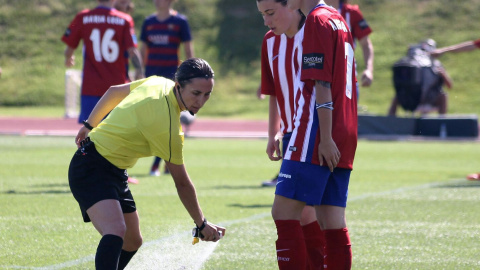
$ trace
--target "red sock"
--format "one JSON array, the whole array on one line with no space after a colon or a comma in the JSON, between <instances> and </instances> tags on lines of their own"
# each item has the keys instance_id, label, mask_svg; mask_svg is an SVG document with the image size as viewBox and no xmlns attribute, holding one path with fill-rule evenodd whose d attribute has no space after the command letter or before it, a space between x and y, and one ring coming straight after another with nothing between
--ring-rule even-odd
<instances>
[{"instance_id":1,"label":"red sock","mask_svg":"<svg viewBox=\"0 0 480 270\"><path fill-rule=\"evenodd\" d=\"M301 226L299 220L276 220L275 223L277 228L278 240L276 241L277 257L278 265L280 270L293 270L304 269L306 268L307 260L306 249Z\"/></svg>"},{"instance_id":2,"label":"red sock","mask_svg":"<svg viewBox=\"0 0 480 270\"><path fill-rule=\"evenodd\" d=\"M325 268L329 270L347 270L351 269L352 259L352 255L351 244L347 228L342 228L344 229L324 230L326 244L325 255Z\"/></svg>"},{"instance_id":3,"label":"red sock","mask_svg":"<svg viewBox=\"0 0 480 270\"><path fill-rule=\"evenodd\" d=\"M307 260L308 258L307 270L313 270L324 269L325 241L324 234L319 225L317 221L312 222L312 223L302 226L303 234L307 252Z\"/></svg>"}]
</instances>

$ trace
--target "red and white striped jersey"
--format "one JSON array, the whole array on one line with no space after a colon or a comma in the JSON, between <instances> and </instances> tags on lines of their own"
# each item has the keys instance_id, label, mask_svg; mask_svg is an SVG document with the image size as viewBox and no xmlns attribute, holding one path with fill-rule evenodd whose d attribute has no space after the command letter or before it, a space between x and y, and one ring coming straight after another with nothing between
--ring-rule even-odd
<instances>
[{"instance_id":1,"label":"red and white striped jersey","mask_svg":"<svg viewBox=\"0 0 480 270\"><path fill-rule=\"evenodd\" d=\"M353 47L353 39L344 19L336 10L325 5L318 5L307 17L303 42L301 80L305 82L305 86L298 96L298 106L294 124L295 128L283 159L319 164L318 147L320 141L318 113L315 108L316 96L314 81L323 81L330 82L333 105L332 118L332 137L342 155L337 166L341 168L352 169L357 143L357 106L355 86L356 81L355 74L355 65Z\"/></svg>"},{"instance_id":2,"label":"red and white striped jersey","mask_svg":"<svg viewBox=\"0 0 480 270\"><path fill-rule=\"evenodd\" d=\"M294 37L290 38L284 34L280 35L276 35L271 31L267 32L263 40L261 59L261 93L267 95L274 95L277 99L277 106L281 121L281 132L285 134L293 131L293 121L296 109L296 103L295 99L297 91L303 87L303 82L296 80L301 68L302 44L304 29L303 26Z\"/></svg>"},{"instance_id":3,"label":"red and white striped jersey","mask_svg":"<svg viewBox=\"0 0 480 270\"><path fill-rule=\"evenodd\" d=\"M339 12L345 20L351 32L353 38L355 42L372 33L372 30L364 18L362 13L357 5L342 4L340 7ZM356 45L354 42L354 50Z\"/></svg>"}]
</instances>

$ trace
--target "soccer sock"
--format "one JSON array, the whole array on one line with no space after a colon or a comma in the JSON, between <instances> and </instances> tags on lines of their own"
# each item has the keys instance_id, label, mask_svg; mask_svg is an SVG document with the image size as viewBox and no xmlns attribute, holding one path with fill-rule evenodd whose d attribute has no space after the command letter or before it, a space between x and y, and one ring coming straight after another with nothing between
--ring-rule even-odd
<instances>
[{"instance_id":1,"label":"soccer sock","mask_svg":"<svg viewBox=\"0 0 480 270\"><path fill-rule=\"evenodd\" d=\"M351 244L347 227L342 229L324 230L326 243L325 255L326 253L325 262L325 268L331 270L336 270L338 269L345 270L351 269L352 259L352 255Z\"/></svg>"},{"instance_id":2,"label":"soccer sock","mask_svg":"<svg viewBox=\"0 0 480 270\"><path fill-rule=\"evenodd\" d=\"M151 170L151 171L156 170L159 168L160 163L162 159L159 157L155 157L154 160Z\"/></svg>"},{"instance_id":3,"label":"soccer sock","mask_svg":"<svg viewBox=\"0 0 480 270\"><path fill-rule=\"evenodd\" d=\"M122 249L118 265L118 270L123 270L127 265L133 256L136 254L137 250L133 251L126 251Z\"/></svg>"},{"instance_id":4,"label":"soccer sock","mask_svg":"<svg viewBox=\"0 0 480 270\"><path fill-rule=\"evenodd\" d=\"M307 257L305 243L301 226L299 220L276 220L275 222L277 229L278 239L276 242L276 248L278 265L280 270L290 270L305 269L307 263L306 261Z\"/></svg>"},{"instance_id":5,"label":"soccer sock","mask_svg":"<svg viewBox=\"0 0 480 270\"><path fill-rule=\"evenodd\" d=\"M302 229L307 252L307 257L308 261L306 269L324 269L323 264L324 264L325 246L325 239L324 234L319 225L317 221L314 221L309 224L302 226Z\"/></svg>"},{"instance_id":6,"label":"soccer sock","mask_svg":"<svg viewBox=\"0 0 480 270\"><path fill-rule=\"evenodd\" d=\"M95 259L95 264L96 270L106 270L117 269L118 264L121 251L123 243L123 239L121 237L114 235L108 234L103 236L99 243L96 254Z\"/></svg>"}]
</instances>

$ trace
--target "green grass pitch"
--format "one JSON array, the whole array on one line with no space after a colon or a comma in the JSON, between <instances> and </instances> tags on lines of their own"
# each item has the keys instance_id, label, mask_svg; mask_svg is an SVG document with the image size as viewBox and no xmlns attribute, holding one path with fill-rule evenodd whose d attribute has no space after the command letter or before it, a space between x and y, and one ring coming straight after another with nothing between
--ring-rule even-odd
<instances>
[{"instance_id":1,"label":"green grass pitch","mask_svg":"<svg viewBox=\"0 0 480 270\"><path fill-rule=\"evenodd\" d=\"M360 140L350 186L347 218L353 246L353 269L479 269L478 242L480 238L480 182L470 182L464 179L466 174L480 171L480 142L377 142ZM187 138L185 142L185 160L188 171L196 186L200 203L209 221L227 226L227 233L223 240L215 244L202 242L192 247L190 233L193 223L181 204L170 176L151 177L147 174L152 158L141 159L129 172L140 180L140 184L131 186L140 214L144 245L133 259L129 269L276 269L275 248L276 233L270 214L274 188L260 188L260 182L272 178L281 164L270 162L265 154L266 140L199 139ZM69 190L67 176L68 164L75 150L73 138L31 137L0 136L0 269L94 269L93 259L99 236L91 224L84 224L77 205Z\"/></svg>"}]
</instances>

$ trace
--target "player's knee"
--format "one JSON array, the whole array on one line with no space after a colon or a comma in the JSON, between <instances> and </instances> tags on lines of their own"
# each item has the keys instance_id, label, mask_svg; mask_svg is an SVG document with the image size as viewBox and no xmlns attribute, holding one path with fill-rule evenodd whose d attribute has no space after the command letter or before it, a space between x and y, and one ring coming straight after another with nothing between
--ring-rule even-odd
<instances>
[{"instance_id":1,"label":"player's knee","mask_svg":"<svg viewBox=\"0 0 480 270\"><path fill-rule=\"evenodd\" d=\"M120 237L123 239L125 237L126 231L126 226L124 222L120 222L112 224L102 230L104 236L105 235L110 234L119 236Z\"/></svg>"},{"instance_id":2,"label":"player's knee","mask_svg":"<svg viewBox=\"0 0 480 270\"><path fill-rule=\"evenodd\" d=\"M129 244L130 245L132 250L137 250L142 246L143 242L143 237L140 235L138 235L132 238Z\"/></svg>"}]
</instances>

